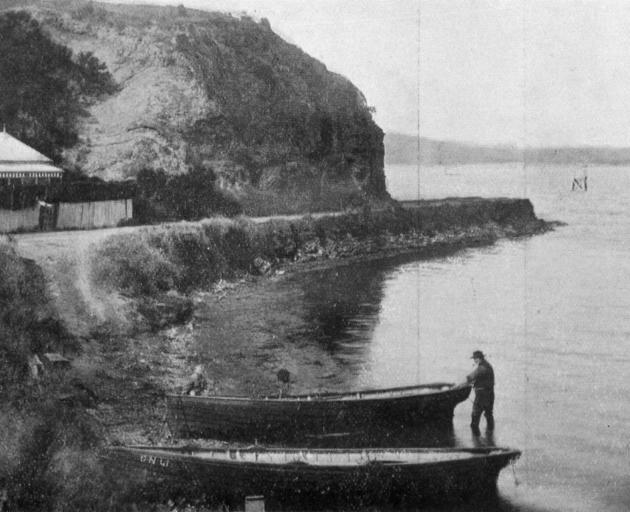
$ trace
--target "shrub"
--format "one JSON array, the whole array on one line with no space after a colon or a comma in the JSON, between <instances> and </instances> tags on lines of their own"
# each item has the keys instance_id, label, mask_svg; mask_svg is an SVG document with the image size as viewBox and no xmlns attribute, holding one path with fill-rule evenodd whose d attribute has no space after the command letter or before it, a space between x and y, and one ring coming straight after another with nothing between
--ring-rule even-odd
<instances>
[{"instance_id":1,"label":"shrub","mask_svg":"<svg viewBox=\"0 0 630 512\"><path fill-rule=\"evenodd\" d=\"M207 287L218 280L249 268L254 253L245 222L216 217L197 224L183 223L159 227L154 229L112 236L95 249L92 255L92 277L96 283L136 295L150 295L173 288L183 291Z\"/></svg>"},{"instance_id":2,"label":"shrub","mask_svg":"<svg viewBox=\"0 0 630 512\"><path fill-rule=\"evenodd\" d=\"M135 233L115 235L107 239L97 248L92 256L92 278L98 283L137 295L142 294L152 294L172 288L177 278L177 272L175 266L168 260L163 252L149 243L144 233Z\"/></svg>"},{"instance_id":3,"label":"shrub","mask_svg":"<svg viewBox=\"0 0 630 512\"><path fill-rule=\"evenodd\" d=\"M107 480L103 476L96 451L102 440L95 420L81 409L61 406L56 401L33 401L22 409L4 408L0 434L0 461L4 462L0 477L8 483L10 509L21 510L50 510L59 511L104 509L106 501L105 493L110 491Z\"/></svg>"},{"instance_id":4,"label":"shrub","mask_svg":"<svg viewBox=\"0 0 630 512\"><path fill-rule=\"evenodd\" d=\"M251 241L246 232L244 225L230 226L222 238L222 251L229 269L236 271L243 271L248 269L251 263L256 256L253 250Z\"/></svg>"},{"instance_id":5,"label":"shrub","mask_svg":"<svg viewBox=\"0 0 630 512\"><path fill-rule=\"evenodd\" d=\"M137 176L138 197L134 211L134 217L145 223L150 223L168 220L196 220L217 215L235 216L241 213L242 209L237 200L216 186L216 175L212 169L201 166L195 166L186 174L174 176L168 176L163 170L142 169Z\"/></svg>"},{"instance_id":6,"label":"shrub","mask_svg":"<svg viewBox=\"0 0 630 512\"><path fill-rule=\"evenodd\" d=\"M252 224L249 229L249 236L251 240L252 253L263 258L274 261L287 258L293 258L296 254L299 247L299 239L297 228L290 221L284 220L271 220L262 224Z\"/></svg>"},{"instance_id":7,"label":"shrub","mask_svg":"<svg viewBox=\"0 0 630 512\"><path fill-rule=\"evenodd\" d=\"M41 270L33 261L21 259L9 243L0 242L0 368L0 388L12 391L21 391L15 385L22 381L27 371L27 359L32 353L52 347L75 348L74 340L55 316L49 306L45 279Z\"/></svg>"},{"instance_id":8,"label":"shrub","mask_svg":"<svg viewBox=\"0 0 630 512\"><path fill-rule=\"evenodd\" d=\"M0 303L6 313L8 306L25 305L40 306L46 302L46 289L45 280L42 272L33 261L22 259L9 243L0 242Z\"/></svg>"},{"instance_id":9,"label":"shrub","mask_svg":"<svg viewBox=\"0 0 630 512\"><path fill-rule=\"evenodd\" d=\"M226 271L227 265L220 249L212 238L207 236L202 228L198 227L193 231L170 230L164 240L169 260L178 268L179 272L175 283L178 289L185 291L195 287L207 287L221 277Z\"/></svg>"}]
</instances>

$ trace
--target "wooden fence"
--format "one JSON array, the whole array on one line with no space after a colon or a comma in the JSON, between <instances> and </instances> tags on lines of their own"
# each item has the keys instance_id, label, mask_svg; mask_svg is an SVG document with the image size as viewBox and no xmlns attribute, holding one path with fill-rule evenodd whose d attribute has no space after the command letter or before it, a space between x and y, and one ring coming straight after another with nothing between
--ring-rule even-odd
<instances>
[{"instance_id":1,"label":"wooden fence","mask_svg":"<svg viewBox=\"0 0 630 512\"><path fill-rule=\"evenodd\" d=\"M7 233L21 231L31 231L39 229L39 205L35 205L34 207L17 210L12 210L0 209L0 232Z\"/></svg>"},{"instance_id":2,"label":"wooden fence","mask_svg":"<svg viewBox=\"0 0 630 512\"><path fill-rule=\"evenodd\" d=\"M87 229L103 227L109 227L118 225L120 221L131 219L133 214L131 199L122 199L120 200L101 201L78 203L59 203L57 207L56 224L56 229Z\"/></svg>"},{"instance_id":3,"label":"wooden fence","mask_svg":"<svg viewBox=\"0 0 630 512\"><path fill-rule=\"evenodd\" d=\"M31 208L16 210L10 210L0 209L0 233L57 229L87 229L117 226L121 221L131 219L133 215L132 199L120 199L122 200L100 201L77 203L59 203L49 208L38 205Z\"/></svg>"}]
</instances>

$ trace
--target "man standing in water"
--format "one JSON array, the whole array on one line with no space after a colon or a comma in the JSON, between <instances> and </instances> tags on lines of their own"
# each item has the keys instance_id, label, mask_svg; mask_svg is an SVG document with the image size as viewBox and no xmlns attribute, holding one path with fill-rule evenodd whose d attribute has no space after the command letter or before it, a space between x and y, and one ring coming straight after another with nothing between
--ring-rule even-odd
<instances>
[{"instance_id":1,"label":"man standing in water","mask_svg":"<svg viewBox=\"0 0 630 512\"><path fill-rule=\"evenodd\" d=\"M485 414L487 429L491 433L494 429L494 419L493 415L494 395L494 372L492 366L485 358L483 352L479 351L474 351L472 357L476 365L476 369L466 377L466 384L472 384L475 394L471 418L471 429L474 435L480 435L479 425L481 414Z\"/></svg>"}]
</instances>

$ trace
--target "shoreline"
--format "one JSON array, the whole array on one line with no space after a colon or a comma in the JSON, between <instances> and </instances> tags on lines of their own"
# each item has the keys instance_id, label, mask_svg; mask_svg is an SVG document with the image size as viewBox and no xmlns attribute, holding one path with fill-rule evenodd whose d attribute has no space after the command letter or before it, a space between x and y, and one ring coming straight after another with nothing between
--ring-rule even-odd
<instances>
[{"instance_id":1,"label":"shoreline","mask_svg":"<svg viewBox=\"0 0 630 512\"><path fill-rule=\"evenodd\" d=\"M178 393L190 374L192 366L200 362L196 356L195 323L204 322L213 326L213 344L204 363L209 373L218 382L213 392L231 394L250 394L255 387L263 393L273 393L275 382L274 362L261 359L260 347L275 344L292 330L303 327L292 313L275 313L274 322L282 327L267 328L268 308L278 311L291 310L292 297L277 297L276 285L297 274L314 272L380 260L410 260L438 258L471 248L489 246L502 239L517 239L547 232L557 224L541 221L524 225L522 230L504 229L493 223L473 229L464 229L427 236L419 234L396 239L391 245L379 248L372 244L370 252L354 241L345 245L348 252L333 258L313 255L294 261L281 262L264 274L244 275L232 280L221 280L208 290L199 290L185 296L195 304L190 317L177 325L164 325L157 330L140 332L131 336L102 333L101 345L120 345L126 342L129 347L111 355L105 365L110 367L116 376L117 387L135 381L137 387L133 392L111 389L112 403L104 422L117 442L153 442L164 438L163 418L165 413L161 397L165 393ZM125 364L129 370L125 376L115 370ZM334 374L334 368L317 369L323 374ZM325 383L333 390L336 386L334 376ZM122 405L124 421L115 411Z\"/></svg>"},{"instance_id":2,"label":"shoreline","mask_svg":"<svg viewBox=\"0 0 630 512\"><path fill-rule=\"evenodd\" d=\"M487 230L469 236L465 233L449 233L443 240L427 239L421 236L414 240L408 240L399 245L357 255L352 255L334 259L325 258L292 262L279 265L276 272L296 273L323 270L340 266L358 264L364 262L402 258L425 259L443 257L458 251L472 248L488 246L493 244L502 239L516 239L543 234L563 224L556 222L545 222L544 226L538 229L521 233L497 234L496 226L488 226Z\"/></svg>"}]
</instances>

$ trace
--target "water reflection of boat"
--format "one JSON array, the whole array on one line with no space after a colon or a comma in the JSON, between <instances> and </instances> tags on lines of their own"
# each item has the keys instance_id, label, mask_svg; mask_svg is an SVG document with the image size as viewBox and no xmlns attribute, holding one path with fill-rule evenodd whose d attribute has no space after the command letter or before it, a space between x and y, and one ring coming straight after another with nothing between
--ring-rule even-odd
<instances>
[{"instance_id":1,"label":"water reflection of boat","mask_svg":"<svg viewBox=\"0 0 630 512\"><path fill-rule=\"evenodd\" d=\"M496 480L501 469L521 455L519 451L503 448L436 449L426 448L330 450L243 448L202 449L194 447L111 447L104 454L107 465L117 478L143 486L152 486L152 493L164 493L170 497L189 493L198 497L203 494L213 501L242 504L245 497L259 495L270 502L310 508L328 504L372 504L385 503L392 505L409 503L415 506L421 501L469 499L472 495L491 495L496 489Z\"/></svg>"},{"instance_id":2,"label":"water reflection of boat","mask_svg":"<svg viewBox=\"0 0 630 512\"><path fill-rule=\"evenodd\" d=\"M234 441L257 442L281 442L287 444L314 442L319 445L327 440L333 445L345 437L361 438L364 444L381 442L381 433L391 434L412 427L421 427L431 424L451 424L455 406L469 397L470 387L457 387L446 382L414 386L352 392L253 398L234 396L187 396L167 395L167 419L172 433L179 437L204 437Z\"/></svg>"}]
</instances>

